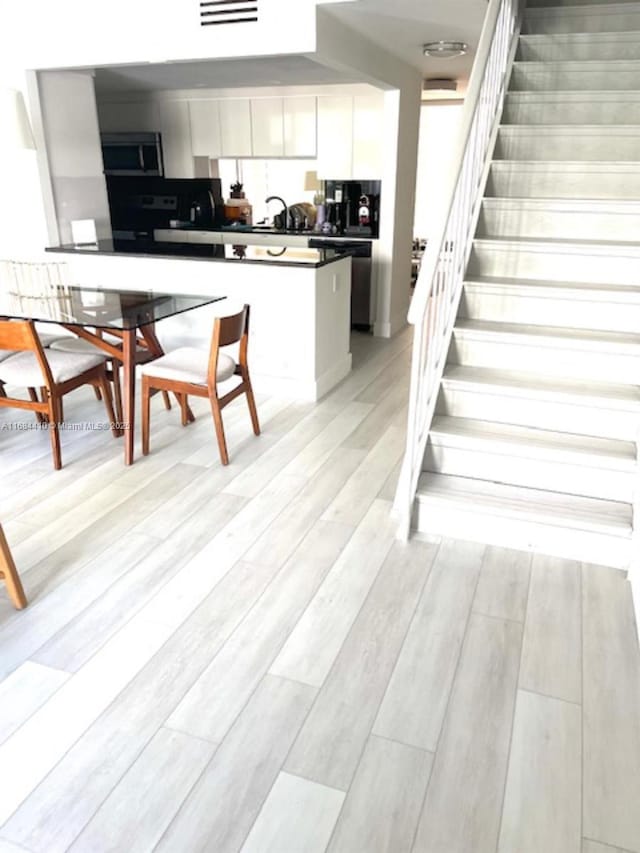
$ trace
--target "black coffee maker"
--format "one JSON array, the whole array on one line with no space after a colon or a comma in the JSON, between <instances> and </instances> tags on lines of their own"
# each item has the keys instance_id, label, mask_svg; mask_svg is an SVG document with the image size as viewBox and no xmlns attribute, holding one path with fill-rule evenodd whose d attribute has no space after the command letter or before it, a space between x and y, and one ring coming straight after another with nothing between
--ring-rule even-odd
<instances>
[{"instance_id":1,"label":"black coffee maker","mask_svg":"<svg viewBox=\"0 0 640 853\"><path fill-rule=\"evenodd\" d=\"M379 237L379 214L381 182L372 180L350 181L343 181L327 180L325 186L325 196L328 208L328 217L331 224L335 225L336 233L347 236L364 236Z\"/></svg>"}]
</instances>

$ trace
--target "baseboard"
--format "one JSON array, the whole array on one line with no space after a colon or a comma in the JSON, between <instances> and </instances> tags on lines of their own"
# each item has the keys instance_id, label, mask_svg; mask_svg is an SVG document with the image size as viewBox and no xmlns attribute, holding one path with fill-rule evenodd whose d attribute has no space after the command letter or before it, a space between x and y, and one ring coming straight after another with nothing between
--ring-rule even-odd
<instances>
[{"instance_id":1,"label":"baseboard","mask_svg":"<svg viewBox=\"0 0 640 853\"><path fill-rule=\"evenodd\" d=\"M350 373L352 364L352 357L350 352L328 370L316 379L309 379L278 377L259 373L252 369L251 376L252 384L256 392L267 395L296 402L314 402L321 398Z\"/></svg>"},{"instance_id":2,"label":"baseboard","mask_svg":"<svg viewBox=\"0 0 640 853\"><path fill-rule=\"evenodd\" d=\"M628 579L631 589L632 599L635 616L636 634L640 642L640 572L639 567L632 567L628 573Z\"/></svg>"}]
</instances>

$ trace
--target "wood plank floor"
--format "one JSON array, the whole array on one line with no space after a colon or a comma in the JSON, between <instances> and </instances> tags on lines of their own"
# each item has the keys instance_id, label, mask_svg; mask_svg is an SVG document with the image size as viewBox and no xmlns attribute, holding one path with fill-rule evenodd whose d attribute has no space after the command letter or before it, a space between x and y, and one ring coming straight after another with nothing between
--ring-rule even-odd
<instances>
[{"instance_id":1,"label":"wood plank floor","mask_svg":"<svg viewBox=\"0 0 640 853\"><path fill-rule=\"evenodd\" d=\"M354 371L318 404L291 404L263 396L258 399L263 435L254 438L242 399L224 411L231 465L221 467L207 405L193 400L197 421L183 430L177 414L153 400L151 455L125 470L120 443L100 429L63 432L63 471L52 471L48 437L21 412L0 412L0 516L31 604L18 614L0 586L0 853L143 853L147 851L241 853L640 853L640 658L629 589L624 576L610 569L452 540L396 542L389 514L403 446L411 336L406 332L389 341L354 335ZM102 422L102 408L89 391L81 389L69 397L64 411L70 423Z\"/></svg>"}]
</instances>

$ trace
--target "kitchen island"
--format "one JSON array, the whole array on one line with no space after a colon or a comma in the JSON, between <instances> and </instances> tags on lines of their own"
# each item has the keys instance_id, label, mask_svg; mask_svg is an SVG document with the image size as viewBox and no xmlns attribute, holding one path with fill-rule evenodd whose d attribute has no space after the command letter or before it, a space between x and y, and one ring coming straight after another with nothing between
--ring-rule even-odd
<instances>
[{"instance_id":1,"label":"kitchen island","mask_svg":"<svg viewBox=\"0 0 640 853\"><path fill-rule=\"evenodd\" d=\"M184 345L209 346L213 316L231 312L244 303L251 305L249 360L253 384L257 391L302 401L316 400L325 394L348 374L351 368L350 327L351 256L346 252L298 247L194 244L154 242L143 246L127 241L99 241L95 244L62 246L48 249L53 258L67 262L71 282L80 286L223 296L225 300L207 308L166 320L157 327L158 336L165 350Z\"/></svg>"}]
</instances>

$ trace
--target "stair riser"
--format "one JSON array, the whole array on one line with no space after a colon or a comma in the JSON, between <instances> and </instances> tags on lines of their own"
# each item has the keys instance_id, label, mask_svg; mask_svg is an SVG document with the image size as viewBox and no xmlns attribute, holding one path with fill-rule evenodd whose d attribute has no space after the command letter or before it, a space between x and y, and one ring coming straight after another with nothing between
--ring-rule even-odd
<instances>
[{"instance_id":1,"label":"stair riser","mask_svg":"<svg viewBox=\"0 0 640 853\"><path fill-rule=\"evenodd\" d=\"M417 500L413 522L414 529L425 536L462 538L472 541L523 550L530 550L560 557L623 569L628 569L631 554L631 544L630 539L557 526L511 519L500 515L483 512L481 506L467 512L450 504L444 505L427 501Z\"/></svg>"},{"instance_id":2,"label":"stair riser","mask_svg":"<svg viewBox=\"0 0 640 853\"><path fill-rule=\"evenodd\" d=\"M488 289L465 287L458 316L474 320L497 321L555 327L569 327L595 330L637 333L640 328L640 304L616 303L566 298L546 298L534 296L521 296Z\"/></svg>"},{"instance_id":3,"label":"stair riser","mask_svg":"<svg viewBox=\"0 0 640 853\"><path fill-rule=\"evenodd\" d=\"M449 386L441 389L437 410L438 414L491 421L498 423L510 424L635 442L640 418L640 411L608 409L594 404L581 405L533 396L527 398L516 395L512 396L495 392L483 392L460 387Z\"/></svg>"},{"instance_id":4,"label":"stair riser","mask_svg":"<svg viewBox=\"0 0 640 853\"><path fill-rule=\"evenodd\" d=\"M449 363L467 366L500 369L508 368L519 372L585 380L607 382L614 376L617 383L636 385L640 376L640 353L634 356L615 353L607 353L600 350L584 350L532 344L510 343L498 343L492 340L485 340L455 333L449 352Z\"/></svg>"},{"instance_id":5,"label":"stair riser","mask_svg":"<svg viewBox=\"0 0 640 853\"><path fill-rule=\"evenodd\" d=\"M439 445L439 436L427 448L423 469L427 471L476 479L481 479L504 484L568 493L575 495L626 502L632 502L635 477L630 473L589 466L588 460L584 459L570 463L529 458L490 451L480 445L469 448Z\"/></svg>"},{"instance_id":6,"label":"stair riser","mask_svg":"<svg viewBox=\"0 0 640 853\"><path fill-rule=\"evenodd\" d=\"M523 24L523 34L541 34L591 32L619 32L640 31L640 12L636 4L629 4L630 8L626 10L612 9L605 12L598 10L580 9L577 13L561 9L544 9L541 14L537 14L533 11L526 14Z\"/></svg>"},{"instance_id":7,"label":"stair riser","mask_svg":"<svg viewBox=\"0 0 640 853\"><path fill-rule=\"evenodd\" d=\"M516 244L503 248L475 243L471 254L467 277L483 276L505 278L576 282L599 284L616 284L637 286L640 266L640 260L630 252L626 257L619 249L616 257L605 252L589 254L586 248L582 253L548 249L544 247L531 248Z\"/></svg>"},{"instance_id":8,"label":"stair riser","mask_svg":"<svg viewBox=\"0 0 640 853\"><path fill-rule=\"evenodd\" d=\"M604 160L623 161L640 161L640 126L635 133L622 133L622 128L618 133L614 127L597 132L581 132L578 128L573 132L555 131L544 128L536 131L508 129L500 132L494 154L495 159L514 160L566 161L600 161Z\"/></svg>"},{"instance_id":9,"label":"stair riser","mask_svg":"<svg viewBox=\"0 0 640 853\"><path fill-rule=\"evenodd\" d=\"M637 101L598 100L594 101L565 99L551 103L518 101L517 98L507 99L502 119L502 124L539 125L601 125L605 126L616 125L640 124L640 96Z\"/></svg>"},{"instance_id":10,"label":"stair riser","mask_svg":"<svg viewBox=\"0 0 640 853\"><path fill-rule=\"evenodd\" d=\"M573 170L564 170L560 167L551 165L546 170L534 170L516 164L503 167L492 167L486 191L489 197L507 197L601 199L640 200L640 170L632 169L628 171L613 171L604 165L600 171L588 170L581 172Z\"/></svg>"},{"instance_id":11,"label":"stair riser","mask_svg":"<svg viewBox=\"0 0 640 853\"><path fill-rule=\"evenodd\" d=\"M481 213L477 232L478 236L498 237L545 238L588 240L619 241L637 242L640 234L640 213L610 212L603 212L565 208L556 208L550 203L548 207L542 206L527 209L526 205L519 209L513 209L508 205L504 207L485 205Z\"/></svg>"},{"instance_id":12,"label":"stair riser","mask_svg":"<svg viewBox=\"0 0 640 853\"><path fill-rule=\"evenodd\" d=\"M555 36L551 35L543 39L521 39L516 57L518 61L577 61L600 60L633 60L640 59L640 39L635 39L610 38L597 36L586 39L569 39L564 36Z\"/></svg>"},{"instance_id":13,"label":"stair riser","mask_svg":"<svg viewBox=\"0 0 640 853\"><path fill-rule=\"evenodd\" d=\"M615 91L637 90L639 73L636 69L620 70L601 68L590 70L555 69L551 67L542 69L537 67L515 66L513 72L510 84L510 91L596 91L600 90Z\"/></svg>"}]
</instances>

